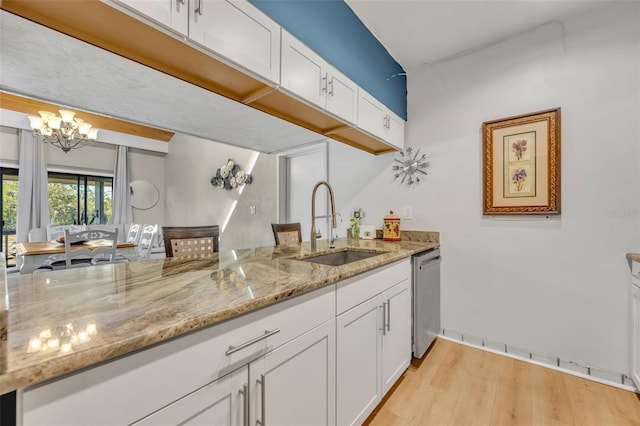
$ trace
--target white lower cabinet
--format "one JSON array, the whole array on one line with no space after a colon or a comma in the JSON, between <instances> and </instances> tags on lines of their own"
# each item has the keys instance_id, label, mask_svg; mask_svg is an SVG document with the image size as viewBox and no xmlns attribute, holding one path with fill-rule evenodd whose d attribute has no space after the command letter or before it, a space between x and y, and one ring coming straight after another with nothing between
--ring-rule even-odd
<instances>
[{"instance_id":1,"label":"white lower cabinet","mask_svg":"<svg viewBox=\"0 0 640 426\"><path fill-rule=\"evenodd\" d=\"M248 424L255 425L289 425L293 426L306 425L335 425L335 320L331 320L273 351L259 359L250 363L249 367L250 387L250 420Z\"/></svg>"},{"instance_id":2,"label":"white lower cabinet","mask_svg":"<svg viewBox=\"0 0 640 426\"><path fill-rule=\"evenodd\" d=\"M350 300L352 304L357 299L356 295L360 293L364 301L338 315L336 320L337 330L337 425L355 425L363 423L373 411L382 398L408 367L411 357L411 296L410 263L402 262L386 268L376 274L362 278L338 287L338 312L343 305L342 300ZM370 298L372 289L378 289L382 291Z\"/></svg>"},{"instance_id":3,"label":"white lower cabinet","mask_svg":"<svg viewBox=\"0 0 640 426\"><path fill-rule=\"evenodd\" d=\"M167 425L212 425L221 426L248 425L331 425L335 424L335 323L331 320L235 371L190 394L135 423L136 426Z\"/></svg>"},{"instance_id":4,"label":"white lower cabinet","mask_svg":"<svg viewBox=\"0 0 640 426\"><path fill-rule=\"evenodd\" d=\"M136 426L159 425L213 425L224 426L245 425L249 406L248 395L248 372L246 366L221 378L135 423Z\"/></svg>"},{"instance_id":5,"label":"white lower cabinet","mask_svg":"<svg viewBox=\"0 0 640 426\"><path fill-rule=\"evenodd\" d=\"M640 264L636 262L632 262L632 283L631 287L632 291L632 322L631 326L632 330L632 367L631 365L632 378L636 386L640 386Z\"/></svg>"},{"instance_id":6,"label":"white lower cabinet","mask_svg":"<svg viewBox=\"0 0 640 426\"><path fill-rule=\"evenodd\" d=\"M337 425L361 424L373 410L380 401L382 396L381 383L381 363L382 359L381 346L381 316L382 296L377 296L338 316L337 321Z\"/></svg>"},{"instance_id":7,"label":"white lower cabinet","mask_svg":"<svg viewBox=\"0 0 640 426\"><path fill-rule=\"evenodd\" d=\"M410 280L405 280L383 293L382 297L384 306L383 315L386 315L386 319L383 323L385 327L382 334L382 387L383 395L387 393L408 367L411 359L411 320L411 302L412 298Z\"/></svg>"}]
</instances>

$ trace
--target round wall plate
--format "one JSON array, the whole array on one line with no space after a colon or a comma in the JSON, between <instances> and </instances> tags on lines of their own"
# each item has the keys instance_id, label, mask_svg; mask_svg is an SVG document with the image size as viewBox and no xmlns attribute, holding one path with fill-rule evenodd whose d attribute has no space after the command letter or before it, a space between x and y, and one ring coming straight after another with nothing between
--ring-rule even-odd
<instances>
[{"instance_id":1,"label":"round wall plate","mask_svg":"<svg viewBox=\"0 0 640 426\"><path fill-rule=\"evenodd\" d=\"M159 200L159 192L156 186L150 182L143 180L136 180L130 183L130 188L131 192L130 197L132 207L139 210L146 210L155 206Z\"/></svg>"}]
</instances>

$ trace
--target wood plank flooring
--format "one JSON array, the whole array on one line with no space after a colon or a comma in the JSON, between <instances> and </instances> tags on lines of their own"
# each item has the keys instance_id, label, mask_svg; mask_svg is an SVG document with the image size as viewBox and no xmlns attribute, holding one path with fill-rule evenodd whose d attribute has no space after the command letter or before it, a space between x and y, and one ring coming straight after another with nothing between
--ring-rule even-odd
<instances>
[{"instance_id":1,"label":"wood plank flooring","mask_svg":"<svg viewBox=\"0 0 640 426\"><path fill-rule=\"evenodd\" d=\"M634 393L510 358L445 340L438 339L423 359L410 366L396 386L365 422L369 426L417 425L422 426L519 426L523 425L578 426L640 426L640 400Z\"/></svg>"}]
</instances>

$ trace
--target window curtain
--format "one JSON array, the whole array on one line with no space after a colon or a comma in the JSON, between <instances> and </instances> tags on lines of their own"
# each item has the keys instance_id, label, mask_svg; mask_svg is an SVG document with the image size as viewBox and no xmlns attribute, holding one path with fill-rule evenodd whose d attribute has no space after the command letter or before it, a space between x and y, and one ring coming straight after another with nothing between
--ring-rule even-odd
<instances>
[{"instance_id":1,"label":"window curtain","mask_svg":"<svg viewBox=\"0 0 640 426\"><path fill-rule=\"evenodd\" d=\"M29 229L40 228L45 229L49 224L48 179L47 165L48 161L48 148L40 135L36 135L31 131L19 129L18 133L19 143L19 164L18 197L16 228L16 236L17 242L28 242Z\"/></svg>"},{"instance_id":2,"label":"window curtain","mask_svg":"<svg viewBox=\"0 0 640 426\"><path fill-rule=\"evenodd\" d=\"M125 146L118 145L114 170L112 214L112 223L118 225L132 223L132 210L130 198L130 178L128 162L128 148Z\"/></svg>"}]
</instances>

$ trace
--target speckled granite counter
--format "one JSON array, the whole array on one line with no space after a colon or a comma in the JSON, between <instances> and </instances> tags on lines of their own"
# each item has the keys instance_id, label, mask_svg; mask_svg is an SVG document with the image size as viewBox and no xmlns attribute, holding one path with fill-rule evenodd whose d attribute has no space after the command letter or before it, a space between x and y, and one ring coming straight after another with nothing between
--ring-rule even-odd
<instances>
[{"instance_id":1,"label":"speckled granite counter","mask_svg":"<svg viewBox=\"0 0 640 426\"><path fill-rule=\"evenodd\" d=\"M134 351L199 328L217 323L235 316L407 257L438 245L437 233L428 233L436 236L417 241L386 242L379 240L337 240L336 249L348 247L386 252L380 255L341 266L329 266L292 259L309 254L309 244L228 251L196 259L171 258L33 274L9 274L3 286L7 292L4 303L4 324L0 324L0 331L7 330L0 358L0 394L33 384ZM327 241L319 241L317 252L328 250Z\"/></svg>"},{"instance_id":2,"label":"speckled granite counter","mask_svg":"<svg viewBox=\"0 0 640 426\"><path fill-rule=\"evenodd\" d=\"M626 256L629 260L633 261L638 262L640 263L640 253L627 253Z\"/></svg>"}]
</instances>

